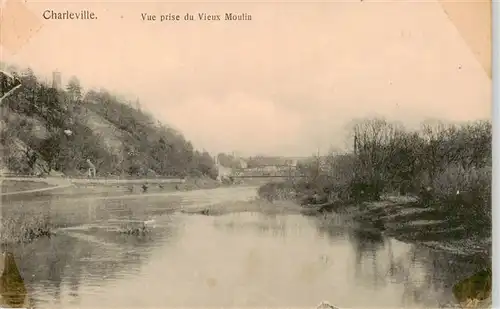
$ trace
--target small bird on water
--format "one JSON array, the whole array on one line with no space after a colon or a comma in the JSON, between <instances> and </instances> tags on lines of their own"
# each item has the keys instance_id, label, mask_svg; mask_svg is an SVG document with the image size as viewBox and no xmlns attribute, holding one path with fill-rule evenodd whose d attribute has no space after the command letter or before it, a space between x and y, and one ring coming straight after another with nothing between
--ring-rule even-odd
<instances>
[{"instance_id":1,"label":"small bird on water","mask_svg":"<svg viewBox=\"0 0 500 309\"><path fill-rule=\"evenodd\" d=\"M155 222L156 222L155 219L150 219L143 222L143 223L146 227L153 226L154 226Z\"/></svg>"}]
</instances>

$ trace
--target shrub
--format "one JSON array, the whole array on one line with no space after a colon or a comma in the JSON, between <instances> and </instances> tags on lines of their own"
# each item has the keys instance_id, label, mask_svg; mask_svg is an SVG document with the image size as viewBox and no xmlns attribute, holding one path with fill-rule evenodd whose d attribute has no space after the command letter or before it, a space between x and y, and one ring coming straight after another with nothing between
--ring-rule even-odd
<instances>
[{"instance_id":1,"label":"shrub","mask_svg":"<svg viewBox=\"0 0 500 309\"><path fill-rule=\"evenodd\" d=\"M468 217L485 224L491 225L491 166L492 162L491 145L492 141L491 122L486 121L458 124L447 124L439 122L425 122L420 130L408 130L397 124L388 122L383 119L369 119L355 123L351 131L353 149L351 153L337 154L333 153L325 157L316 157L309 161L317 163L301 165L302 173L310 176L304 180L288 186L308 200L315 195L328 195L329 199L338 198L357 202L367 200L378 200L382 194L411 194L419 196L427 205L439 208L462 218ZM281 188L275 184L267 184L260 188L259 194L267 198L278 199Z\"/></svg>"}]
</instances>

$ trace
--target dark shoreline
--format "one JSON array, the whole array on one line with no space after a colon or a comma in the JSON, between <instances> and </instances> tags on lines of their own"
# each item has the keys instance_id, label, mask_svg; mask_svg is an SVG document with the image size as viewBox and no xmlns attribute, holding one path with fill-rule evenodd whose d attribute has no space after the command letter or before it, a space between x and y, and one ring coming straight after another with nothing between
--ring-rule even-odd
<instances>
[{"instance_id":1,"label":"dark shoreline","mask_svg":"<svg viewBox=\"0 0 500 309\"><path fill-rule=\"evenodd\" d=\"M376 202L365 202L358 204L327 203L320 205L304 205L304 214L322 217L327 220L339 215L345 216L360 224L360 228L375 234L381 234L405 242L419 245L473 259L486 265L491 265L491 234L487 230L479 231L472 229L470 223L456 217L451 217L444 212L422 205L416 198L405 196L387 196Z\"/></svg>"}]
</instances>

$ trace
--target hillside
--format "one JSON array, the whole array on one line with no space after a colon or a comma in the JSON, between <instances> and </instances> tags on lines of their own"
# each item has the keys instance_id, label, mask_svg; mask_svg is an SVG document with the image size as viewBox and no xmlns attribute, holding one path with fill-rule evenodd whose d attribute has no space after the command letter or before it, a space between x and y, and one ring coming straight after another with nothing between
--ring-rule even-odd
<instances>
[{"instance_id":1,"label":"hillside","mask_svg":"<svg viewBox=\"0 0 500 309\"><path fill-rule=\"evenodd\" d=\"M39 79L31 69L12 71L12 75L20 79L22 86L9 97L4 99L0 108L0 124L1 167L15 173L24 174L58 172L72 176L82 175L87 171L86 159L90 159L96 166L98 176L142 177L147 176L206 176L215 177L216 169L212 158L209 154L198 151L192 145L181 133L161 124L151 116L132 106L132 104L105 90L84 92L77 79L73 77L64 89L56 89ZM0 93L6 92L5 76L2 77Z\"/></svg>"}]
</instances>

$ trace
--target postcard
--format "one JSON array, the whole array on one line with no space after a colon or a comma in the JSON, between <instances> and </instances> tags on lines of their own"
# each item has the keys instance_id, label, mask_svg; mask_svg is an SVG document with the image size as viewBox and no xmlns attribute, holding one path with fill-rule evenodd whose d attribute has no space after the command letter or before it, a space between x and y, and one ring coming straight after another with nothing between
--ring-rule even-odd
<instances>
[{"instance_id":1,"label":"postcard","mask_svg":"<svg viewBox=\"0 0 500 309\"><path fill-rule=\"evenodd\" d=\"M491 1L342 0L315 2L257 1L86 1L3 0L0 17L0 221L0 308L393 308L491 308L492 290L492 136Z\"/></svg>"}]
</instances>

